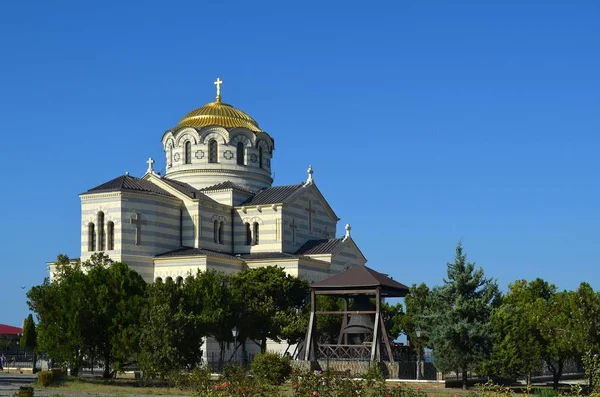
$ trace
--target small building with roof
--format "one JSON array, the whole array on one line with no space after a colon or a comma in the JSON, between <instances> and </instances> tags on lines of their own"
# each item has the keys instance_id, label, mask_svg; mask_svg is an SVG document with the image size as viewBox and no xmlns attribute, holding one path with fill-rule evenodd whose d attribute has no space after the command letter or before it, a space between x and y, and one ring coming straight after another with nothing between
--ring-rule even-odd
<instances>
[{"instance_id":1,"label":"small building with roof","mask_svg":"<svg viewBox=\"0 0 600 397\"><path fill-rule=\"evenodd\" d=\"M22 333L22 328L12 326L3 324L0 324L0 340L8 340L13 347L17 346L20 337Z\"/></svg>"}]
</instances>

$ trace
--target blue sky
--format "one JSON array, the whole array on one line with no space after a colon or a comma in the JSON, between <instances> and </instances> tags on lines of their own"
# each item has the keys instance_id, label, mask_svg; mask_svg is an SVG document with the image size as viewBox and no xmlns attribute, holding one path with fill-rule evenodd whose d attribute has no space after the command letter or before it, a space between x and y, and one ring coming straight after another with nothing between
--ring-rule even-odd
<instances>
[{"instance_id":1,"label":"blue sky","mask_svg":"<svg viewBox=\"0 0 600 397\"><path fill-rule=\"evenodd\" d=\"M598 183L600 138L600 4L596 1L545 1L459 2L422 0L385 2L137 1L33 1L3 2L0 11L0 117L5 173L1 198L3 263L0 275L0 323L20 325L27 312L24 292L47 276L45 263L61 253L79 257L80 213L78 194L126 172L142 176L149 156L157 158L156 169L165 168L160 137L189 111L214 99L214 79L221 77L223 100L251 114L276 140L273 166L277 185L304 181L308 164L314 165L316 183L341 218L337 235L351 222L353 236L373 267L405 283L440 284L460 238L469 256L504 288L515 279L543 277L563 289L574 289L583 280L600 289L600 188Z\"/></svg>"}]
</instances>

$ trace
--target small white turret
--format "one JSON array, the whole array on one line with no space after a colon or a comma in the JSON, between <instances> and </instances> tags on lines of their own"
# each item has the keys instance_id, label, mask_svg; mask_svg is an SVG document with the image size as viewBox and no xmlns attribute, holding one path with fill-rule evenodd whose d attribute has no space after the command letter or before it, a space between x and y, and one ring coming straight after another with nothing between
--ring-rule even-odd
<instances>
[{"instance_id":1,"label":"small white turret","mask_svg":"<svg viewBox=\"0 0 600 397\"><path fill-rule=\"evenodd\" d=\"M346 224L345 227L345 235L343 239L343 241L345 241L349 238L351 237L351 226L350 224Z\"/></svg>"},{"instance_id":2,"label":"small white turret","mask_svg":"<svg viewBox=\"0 0 600 397\"><path fill-rule=\"evenodd\" d=\"M312 184L313 182L313 169L311 165L309 165L309 167L307 171L308 176L305 185Z\"/></svg>"}]
</instances>

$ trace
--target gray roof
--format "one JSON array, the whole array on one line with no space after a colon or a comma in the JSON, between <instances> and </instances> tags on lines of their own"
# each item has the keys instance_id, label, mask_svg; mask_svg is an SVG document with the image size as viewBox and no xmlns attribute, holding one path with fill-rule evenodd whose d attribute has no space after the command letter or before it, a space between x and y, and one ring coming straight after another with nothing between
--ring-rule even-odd
<instances>
[{"instance_id":1,"label":"gray roof","mask_svg":"<svg viewBox=\"0 0 600 397\"><path fill-rule=\"evenodd\" d=\"M230 181L226 181L221 183L220 183L207 187L200 189L202 191L212 191L229 189L233 189L249 193L253 193L253 192L249 190Z\"/></svg>"},{"instance_id":2,"label":"gray roof","mask_svg":"<svg viewBox=\"0 0 600 397\"><path fill-rule=\"evenodd\" d=\"M306 185L302 184L304 183L296 185L291 185L272 187L265 188L261 190L240 205L258 205L269 204L284 203L287 198L292 194Z\"/></svg>"},{"instance_id":3,"label":"gray roof","mask_svg":"<svg viewBox=\"0 0 600 397\"><path fill-rule=\"evenodd\" d=\"M174 198L174 196L159 187L148 181L128 175L123 175L93 188L83 194L87 194L103 192L122 191L129 191L147 193L155 194Z\"/></svg>"},{"instance_id":4,"label":"gray roof","mask_svg":"<svg viewBox=\"0 0 600 397\"><path fill-rule=\"evenodd\" d=\"M241 254L240 257L245 260L255 260L276 259L296 259L300 256L293 254L278 252L259 252L257 253L245 254Z\"/></svg>"},{"instance_id":5,"label":"gray roof","mask_svg":"<svg viewBox=\"0 0 600 397\"><path fill-rule=\"evenodd\" d=\"M187 247L183 247L178 249L160 254L155 256L157 258L180 257L209 256L213 256L230 259L234 259L246 261L247 260L290 259L303 259L315 261L315 260L307 256L278 252L268 252L245 254L232 254L200 248Z\"/></svg>"},{"instance_id":6,"label":"gray roof","mask_svg":"<svg viewBox=\"0 0 600 397\"><path fill-rule=\"evenodd\" d=\"M229 254L216 251L198 248L188 247L183 247L178 249L161 254L154 256L157 257L167 257L198 256L215 256L230 259L240 259L234 255Z\"/></svg>"},{"instance_id":7,"label":"gray roof","mask_svg":"<svg viewBox=\"0 0 600 397\"><path fill-rule=\"evenodd\" d=\"M344 241L342 238L338 238L334 239L309 240L296 251L297 255L324 254L329 254L334 252Z\"/></svg>"},{"instance_id":8,"label":"gray roof","mask_svg":"<svg viewBox=\"0 0 600 397\"><path fill-rule=\"evenodd\" d=\"M396 281L384 274L378 272L366 266L355 266L343 272L311 285L314 290L353 290L380 288L383 295L393 297L405 297L409 290L408 287Z\"/></svg>"},{"instance_id":9,"label":"gray roof","mask_svg":"<svg viewBox=\"0 0 600 397\"><path fill-rule=\"evenodd\" d=\"M178 181L164 177L162 177L161 180L180 192L193 199L206 196L199 191L199 190L186 183Z\"/></svg>"}]
</instances>

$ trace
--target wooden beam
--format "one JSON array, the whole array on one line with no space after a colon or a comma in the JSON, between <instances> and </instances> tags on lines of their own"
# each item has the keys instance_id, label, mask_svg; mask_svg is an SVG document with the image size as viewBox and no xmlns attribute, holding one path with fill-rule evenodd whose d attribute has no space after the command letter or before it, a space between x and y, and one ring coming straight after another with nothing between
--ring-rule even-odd
<instances>
[{"instance_id":1,"label":"wooden beam","mask_svg":"<svg viewBox=\"0 0 600 397\"><path fill-rule=\"evenodd\" d=\"M362 289L342 289L338 290L334 289L328 289L326 290L312 290L318 295L376 295L377 289L360 290Z\"/></svg>"},{"instance_id":2,"label":"wooden beam","mask_svg":"<svg viewBox=\"0 0 600 397\"><path fill-rule=\"evenodd\" d=\"M379 313L376 313L376 315L374 327L373 340L371 348L371 361L375 361L376 355L376 350L378 347L378 343L379 321Z\"/></svg>"},{"instance_id":3,"label":"wooden beam","mask_svg":"<svg viewBox=\"0 0 600 397\"><path fill-rule=\"evenodd\" d=\"M362 314L376 314L377 312L376 310L364 311L351 311L346 310L342 311L317 311L316 314L333 315L337 314L341 315Z\"/></svg>"},{"instance_id":4,"label":"wooden beam","mask_svg":"<svg viewBox=\"0 0 600 397\"><path fill-rule=\"evenodd\" d=\"M371 352L371 361L375 361L376 357L377 349L379 349L379 337L380 329L379 331L380 313L380 291L377 287L376 294L376 309L374 329L373 338L373 342ZM378 360L379 362L381 358L379 354Z\"/></svg>"},{"instance_id":5,"label":"wooden beam","mask_svg":"<svg viewBox=\"0 0 600 397\"><path fill-rule=\"evenodd\" d=\"M305 350L305 360L308 361L312 358L315 358L313 353L314 349L313 345L314 331L316 320L316 297L313 289L311 292L311 311L307 333L306 343Z\"/></svg>"},{"instance_id":6,"label":"wooden beam","mask_svg":"<svg viewBox=\"0 0 600 397\"><path fill-rule=\"evenodd\" d=\"M382 335L383 337L387 352L388 352L388 358L390 362L393 362L394 360L393 354L387 330L386 329L383 317L380 317L380 322Z\"/></svg>"}]
</instances>

